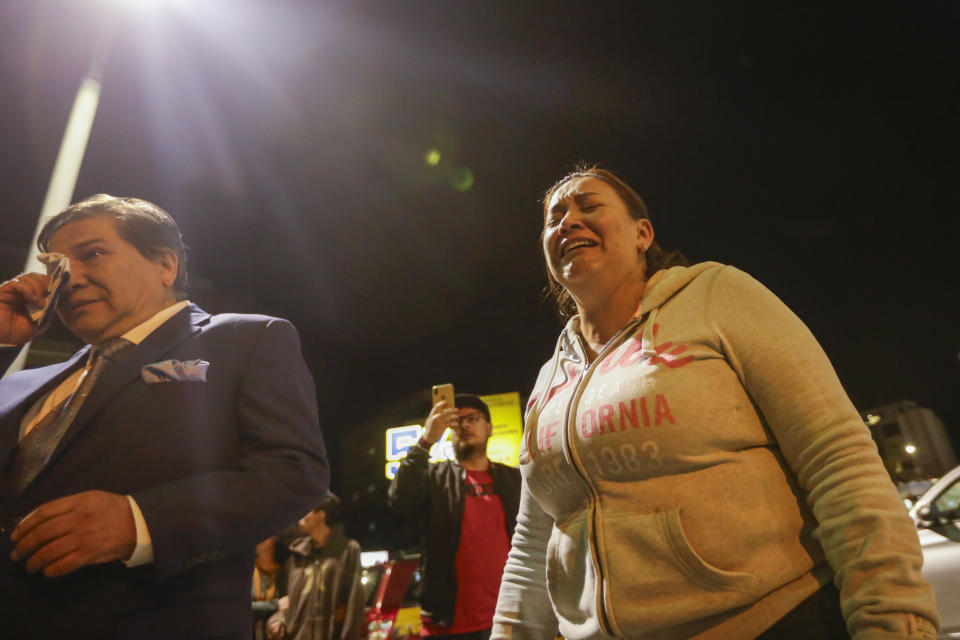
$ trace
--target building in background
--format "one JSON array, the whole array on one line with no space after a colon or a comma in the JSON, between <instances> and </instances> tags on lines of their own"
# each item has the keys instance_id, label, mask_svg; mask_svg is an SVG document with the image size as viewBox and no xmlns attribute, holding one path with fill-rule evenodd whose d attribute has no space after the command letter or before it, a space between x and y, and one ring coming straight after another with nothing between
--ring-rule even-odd
<instances>
[{"instance_id":1,"label":"building in background","mask_svg":"<svg viewBox=\"0 0 960 640\"><path fill-rule=\"evenodd\" d=\"M902 401L862 411L861 415L868 426L891 478L897 483L907 483L941 476L957 465L957 458L941 420L931 409L920 407L913 401Z\"/></svg>"}]
</instances>

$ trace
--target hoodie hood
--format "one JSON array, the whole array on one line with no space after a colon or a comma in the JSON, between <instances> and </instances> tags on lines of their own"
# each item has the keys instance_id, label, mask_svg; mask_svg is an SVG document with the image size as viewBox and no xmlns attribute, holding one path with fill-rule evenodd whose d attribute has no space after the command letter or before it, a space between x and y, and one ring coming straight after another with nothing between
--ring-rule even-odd
<instances>
[{"instance_id":1,"label":"hoodie hood","mask_svg":"<svg viewBox=\"0 0 960 640\"><path fill-rule=\"evenodd\" d=\"M647 344L654 344L652 332L660 308L701 275L709 271L727 268L723 264L716 262L704 262L689 266L678 266L658 271L649 280L633 317L608 344L616 343L618 336L628 334L630 325L645 323L643 338ZM528 416L539 412L539 404L550 399L541 392L549 380L553 380L558 370L567 372L568 385L573 383L572 378L581 367L589 364L580 336L580 315L573 315L559 336L553 357L544 364L540 371L526 408ZM649 316L651 321L643 323L644 316Z\"/></svg>"},{"instance_id":2,"label":"hoodie hood","mask_svg":"<svg viewBox=\"0 0 960 640\"><path fill-rule=\"evenodd\" d=\"M680 291L699 275L710 269L723 268L723 264L716 262L704 262L689 266L677 266L657 271L649 280L642 296L637 316L651 311L660 307Z\"/></svg>"},{"instance_id":3,"label":"hoodie hood","mask_svg":"<svg viewBox=\"0 0 960 640\"><path fill-rule=\"evenodd\" d=\"M723 263L708 261L689 266L677 266L657 271L648 281L641 298L640 303L634 315L634 319L658 309L701 274L709 270L723 268ZM574 315L568 322L565 328L565 333L569 333L571 338L579 333L580 320L579 315Z\"/></svg>"}]
</instances>

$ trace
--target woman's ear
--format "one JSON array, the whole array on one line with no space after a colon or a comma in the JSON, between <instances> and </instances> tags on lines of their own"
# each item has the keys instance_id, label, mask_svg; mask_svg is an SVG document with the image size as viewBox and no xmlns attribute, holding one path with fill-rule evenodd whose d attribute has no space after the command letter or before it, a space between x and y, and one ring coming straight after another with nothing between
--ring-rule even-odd
<instances>
[{"instance_id":1,"label":"woman's ear","mask_svg":"<svg viewBox=\"0 0 960 640\"><path fill-rule=\"evenodd\" d=\"M637 247L638 251L646 251L654 241L654 231L649 219L643 218L635 221L637 230Z\"/></svg>"}]
</instances>

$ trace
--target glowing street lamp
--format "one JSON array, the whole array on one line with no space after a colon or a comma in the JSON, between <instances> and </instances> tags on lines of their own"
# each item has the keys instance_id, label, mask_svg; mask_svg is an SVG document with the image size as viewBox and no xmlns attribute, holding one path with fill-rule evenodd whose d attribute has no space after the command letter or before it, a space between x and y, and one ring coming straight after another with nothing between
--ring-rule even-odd
<instances>
[{"instance_id":1,"label":"glowing street lamp","mask_svg":"<svg viewBox=\"0 0 960 640\"><path fill-rule=\"evenodd\" d=\"M29 250L24 271L37 271L43 268L37 257L36 241L45 218L55 214L69 206L71 201L98 105L102 86L102 76L113 39L119 14L116 5L101 28L89 67L79 86L67 123Z\"/></svg>"},{"instance_id":2,"label":"glowing street lamp","mask_svg":"<svg viewBox=\"0 0 960 640\"><path fill-rule=\"evenodd\" d=\"M23 272L46 270L37 258L39 254L37 240L44 221L70 205L96 113L102 88L102 78L106 62L113 40L119 15L119 2L116 2L102 26L88 69L79 86L68 120L27 255ZM30 347L28 342L7 371L6 375L22 369Z\"/></svg>"}]
</instances>

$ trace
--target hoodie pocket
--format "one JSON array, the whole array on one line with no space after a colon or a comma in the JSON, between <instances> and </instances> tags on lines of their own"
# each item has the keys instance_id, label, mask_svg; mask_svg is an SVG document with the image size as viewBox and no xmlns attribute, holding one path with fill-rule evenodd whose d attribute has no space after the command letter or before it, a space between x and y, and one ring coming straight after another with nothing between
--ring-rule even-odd
<instances>
[{"instance_id":1,"label":"hoodie pocket","mask_svg":"<svg viewBox=\"0 0 960 640\"><path fill-rule=\"evenodd\" d=\"M585 511L569 521L555 526L548 543L547 550L546 576L549 596L554 607L560 614L560 633L566 637L569 632L565 625L581 626L595 618L596 586L597 582L588 541L588 519Z\"/></svg>"},{"instance_id":2,"label":"hoodie pocket","mask_svg":"<svg viewBox=\"0 0 960 640\"><path fill-rule=\"evenodd\" d=\"M631 636L656 629L662 629L750 604L758 598L758 578L748 573L728 571L710 565L693 549L683 531L678 508L673 507L641 514L611 514L598 518L598 553L603 570L605 587L605 606L608 617L618 635ZM719 530L716 535L730 535Z\"/></svg>"}]
</instances>

